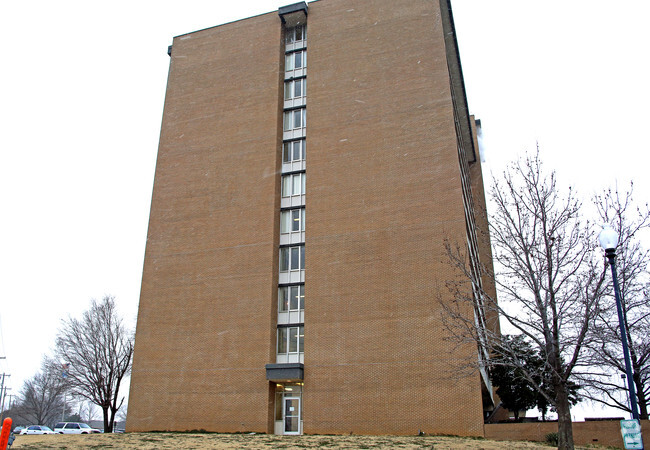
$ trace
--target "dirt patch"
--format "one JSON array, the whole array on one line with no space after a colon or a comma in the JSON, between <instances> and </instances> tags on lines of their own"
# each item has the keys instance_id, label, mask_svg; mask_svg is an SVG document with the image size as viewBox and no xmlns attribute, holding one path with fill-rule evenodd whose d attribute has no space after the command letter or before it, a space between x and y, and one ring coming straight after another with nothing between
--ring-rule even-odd
<instances>
[{"instance_id":1,"label":"dirt patch","mask_svg":"<svg viewBox=\"0 0 650 450\"><path fill-rule=\"evenodd\" d=\"M119 434L70 435L17 436L11 449L138 449L142 450L159 449L259 449L267 448L282 449L316 448L381 449L389 448L396 449L481 449L485 450L508 449L547 449L552 448L539 443L494 441L483 439L435 436L339 436L310 435L302 436L280 436L261 434L223 434L201 433L125 433ZM576 449L584 449L605 448L591 446L589 447L576 447Z\"/></svg>"}]
</instances>

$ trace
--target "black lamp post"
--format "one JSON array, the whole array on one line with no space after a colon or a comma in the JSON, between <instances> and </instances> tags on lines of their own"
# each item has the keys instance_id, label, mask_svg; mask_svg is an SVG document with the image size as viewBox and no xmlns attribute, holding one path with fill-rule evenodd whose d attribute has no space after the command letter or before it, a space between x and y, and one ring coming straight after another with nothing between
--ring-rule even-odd
<instances>
[{"instance_id":1,"label":"black lamp post","mask_svg":"<svg viewBox=\"0 0 650 450\"><path fill-rule=\"evenodd\" d=\"M616 257L616 248L618 244L618 235L614 229L609 225L605 225L599 236L599 240L601 245L605 251L611 268L613 280L618 317L626 369L626 377L628 386L630 407L633 419L639 420L639 415L637 406L637 402L631 364L628 343L627 334L624 319L620 292L617 278L615 261Z\"/></svg>"}]
</instances>

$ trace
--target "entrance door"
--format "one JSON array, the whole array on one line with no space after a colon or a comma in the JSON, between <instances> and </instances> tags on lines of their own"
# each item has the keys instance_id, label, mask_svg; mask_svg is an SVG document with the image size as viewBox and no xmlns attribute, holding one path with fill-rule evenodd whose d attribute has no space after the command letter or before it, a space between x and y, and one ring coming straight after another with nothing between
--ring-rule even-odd
<instances>
[{"instance_id":1,"label":"entrance door","mask_svg":"<svg viewBox=\"0 0 650 450\"><path fill-rule=\"evenodd\" d=\"M284 434L300 434L300 398L296 397L284 397Z\"/></svg>"}]
</instances>

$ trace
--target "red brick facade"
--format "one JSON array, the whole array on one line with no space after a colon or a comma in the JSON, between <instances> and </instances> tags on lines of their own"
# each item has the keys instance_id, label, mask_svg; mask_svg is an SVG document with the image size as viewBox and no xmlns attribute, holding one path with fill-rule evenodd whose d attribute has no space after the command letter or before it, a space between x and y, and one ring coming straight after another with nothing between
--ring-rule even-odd
<instances>
[{"instance_id":1,"label":"red brick facade","mask_svg":"<svg viewBox=\"0 0 650 450\"><path fill-rule=\"evenodd\" d=\"M443 240L466 243L466 226L445 33L438 2L419 0L323 0L308 4L306 239L304 342L303 432L312 433L414 434L419 432L483 436L483 412L480 375L460 377L453 373L454 363L477 357L475 346L455 348L446 340L439 303L447 294L444 282L457 276L444 258ZM274 431L275 383L266 380L265 365L276 362L284 50L281 18L274 12L174 38L153 195L143 277L127 427L131 431L149 430ZM479 162L469 162L474 194L484 204Z\"/></svg>"}]
</instances>

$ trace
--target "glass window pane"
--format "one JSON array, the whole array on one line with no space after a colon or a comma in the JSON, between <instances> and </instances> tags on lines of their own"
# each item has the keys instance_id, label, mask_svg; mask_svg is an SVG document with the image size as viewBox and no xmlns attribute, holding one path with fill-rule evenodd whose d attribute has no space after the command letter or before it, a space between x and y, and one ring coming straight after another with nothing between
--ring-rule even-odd
<instances>
[{"instance_id":1,"label":"glass window pane","mask_svg":"<svg viewBox=\"0 0 650 450\"><path fill-rule=\"evenodd\" d=\"M304 285L300 285L299 288L299 309L304 310L304 303L305 299L304 292Z\"/></svg>"},{"instance_id":2,"label":"glass window pane","mask_svg":"<svg viewBox=\"0 0 650 450\"><path fill-rule=\"evenodd\" d=\"M288 197L292 195L292 176L284 176L282 179L282 197Z\"/></svg>"},{"instance_id":3,"label":"glass window pane","mask_svg":"<svg viewBox=\"0 0 650 450\"><path fill-rule=\"evenodd\" d=\"M294 55L294 67L297 69L303 67L302 63L303 59L303 52L295 52Z\"/></svg>"},{"instance_id":4,"label":"glass window pane","mask_svg":"<svg viewBox=\"0 0 650 450\"><path fill-rule=\"evenodd\" d=\"M305 159L306 157L306 142L304 139L301 144L302 153L301 158L301 159Z\"/></svg>"},{"instance_id":5,"label":"glass window pane","mask_svg":"<svg viewBox=\"0 0 650 450\"><path fill-rule=\"evenodd\" d=\"M293 97L296 98L301 97L302 95L302 81L304 80L297 80L292 83L294 83L293 90Z\"/></svg>"},{"instance_id":6,"label":"glass window pane","mask_svg":"<svg viewBox=\"0 0 650 450\"><path fill-rule=\"evenodd\" d=\"M285 71L290 71L294 69L294 55L292 54L287 54L285 58Z\"/></svg>"},{"instance_id":7,"label":"glass window pane","mask_svg":"<svg viewBox=\"0 0 650 450\"><path fill-rule=\"evenodd\" d=\"M291 129L292 125L291 123L292 115L290 111L284 113L283 127L284 131L292 130Z\"/></svg>"},{"instance_id":8,"label":"glass window pane","mask_svg":"<svg viewBox=\"0 0 650 450\"><path fill-rule=\"evenodd\" d=\"M303 195L306 191L305 189L306 187L306 174L303 173L301 179L301 192Z\"/></svg>"},{"instance_id":9,"label":"glass window pane","mask_svg":"<svg viewBox=\"0 0 650 450\"><path fill-rule=\"evenodd\" d=\"M292 87L291 82L287 81L286 83L285 81L284 94L284 99L287 100L291 98Z\"/></svg>"},{"instance_id":10,"label":"glass window pane","mask_svg":"<svg viewBox=\"0 0 650 450\"><path fill-rule=\"evenodd\" d=\"M294 209L296 210L291 210L291 231L294 232L300 231L300 214L301 210L299 209Z\"/></svg>"},{"instance_id":11,"label":"glass window pane","mask_svg":"<svg viewBox=\"0 0 650 450\"><path fill-rule=\"evenodd\" d=\"M299 327L299 346L298 351L300 352L304 352L304 327Z\"/></svg>"},{"instance_id":12,"label":"glass window pane","mask_svg":"<svg viewBox=\"0 0 650 450\"><path fill-rule=\"evenodd\" d=\"M290 289L290 299L289 306L291 310L298 310L299 308L299 286L292 286Z\"/></svg>"},{"instance_id":13,"label":"glass window pane","mask_svg":"<svg viewBox=\"0 0 650 450\"><path fill-rule=\"evenodd\" d=\"M300 195L301 193L300 188L301 190L301 175L303 174L296 174L292 176L293 188L292 194L295 195Z\"/></svg>"},{"instance_id":14,"label":"glass window pane","mask_svg":"<svg viewBox=\"0 0 650 450\"><path fill-rule=\"evenodd\" d=\"M287 352L287 329L285 328L278 328L278 354L286 354Z\"/></svg>"},{"instance_id":15,"label":"glass window pane","mask_svg":"<svg viewBox=\"0 0 650 450\"><path fill-rule=\"evenodd\" d=\"M301 231L305 231L305 208L301 209Z\"/></svg>"},{"instance_id":16,"label":"glass window pane","mask_svg":"<svg viewBox=\"0 0 650 450\"><path fill-rule=\"evenodd\" d=\"M300 267L301 269L305 269L305 247L301 247L300 258Z\"/></svg>"},{"instance_id":17,"label":"glass window pane","mask_svg":"<svg viewBox=\"0 0 650 450\"><path fill-rule=\"evenodd\" d=\"M300 248L298 247L292 247L290 248L291 254L290 258L291 270L297 270L301 267L299 267L300 255Z\"/></svg>"},{"instance_id":18,"label":"glass window pane","mask_svg":"<svg viewBox=\"0 0 650 450\"><path fill-rule=\"evenodd\" d=\"M279 311L284 312L288 311L289 301L289 291L287 287L280 287L279 290Z\"/></svg>"},{"instance_id":19,"label":"glass window pane","mask_svg":"<svg viewBox=\"0 0 650 450\"><path fill-rule=\"evenodd\" d=\"M279 385L276 385L275 404L275 419L276 421L280 421L283 419L282 415L282 411L283 397L281 389Z\"/></svg>"},{"instance_id":20,"label":"glass window pane","mask_svg":"<svg viewBox=\"0 0 650 450\"><path fill-rule=\"evenodd\" d=\"M281 272L285 272L289 270L289 253L288 248L281 248L280 251L280 270Z\"/></svg>"},{"instance_id":21,"label":"glass window pane","mask_svg":"<svg viewBox=\"0 0 650 450\"><path fill-rule=\"evenodd\" d=\"M295 40L298 41L303 40L303 27L301 26L297 26L295 29Z\"/></svg>"},{"instance_id":22,"label":"glass window pane","mask_svg":"<svg viewBox=\"0 0 650 450\"><path fill-rule=\"evenodd\" d=\"M302 127L302 110L298 109L300 110L297 110L293 111L293 119L292 128L294 129Z\"/></svg>"},{"instance_id":23,"label":"glass window pane","mask_svg":"<svg viewBox=\"0 0 650 450\"><path fill-rule=\"evenodd\" d=\"M289 334L288 338L289 342L289 353L297 353L298 351L298 327L292 327L290 328L289 329Z\"/></svg>"},{"instance_id":24,"label":"glass window pane","mask_svg":"<svg viewBox=\"0 0 650 450\"><path fill-rule=\"evenodd\" d=\"M301 156L301 142L304 142L302 141L294 141L293 144L293 152L292 159L295 161L302 159Z\"/></svg>"},{"instance_id":25,"label":"glass window pane","mask_svg":"<svg viewBox=\"0 0 650 450\"><path fill-rule=\"evenodd\" d=\"M291 143L284 143L283 146L283 162L290 162L291 160L292 147Z\"/></svg>"},{"instance_id":26,"label":"glass window pane","mask_svg":"<svg viewBox=\"0 0 650 450\"><path fill-rule=\"evenodd\" d=\"M291 217L291 216L288 211L282 211L281 214L281 232L282 234L290 232L292 224Z\"/></svg>"},{"instance_id":27,"label":"glass window pane","mask_svg":"<svg viewBox=\"0 0 650 450\"><path fill-rule=\"evenodd\" d=\"M306 126L306 109L302 109L301 111L302 113L301 122L301 126L304 127Z\"/></svg>"}]
</instances>

